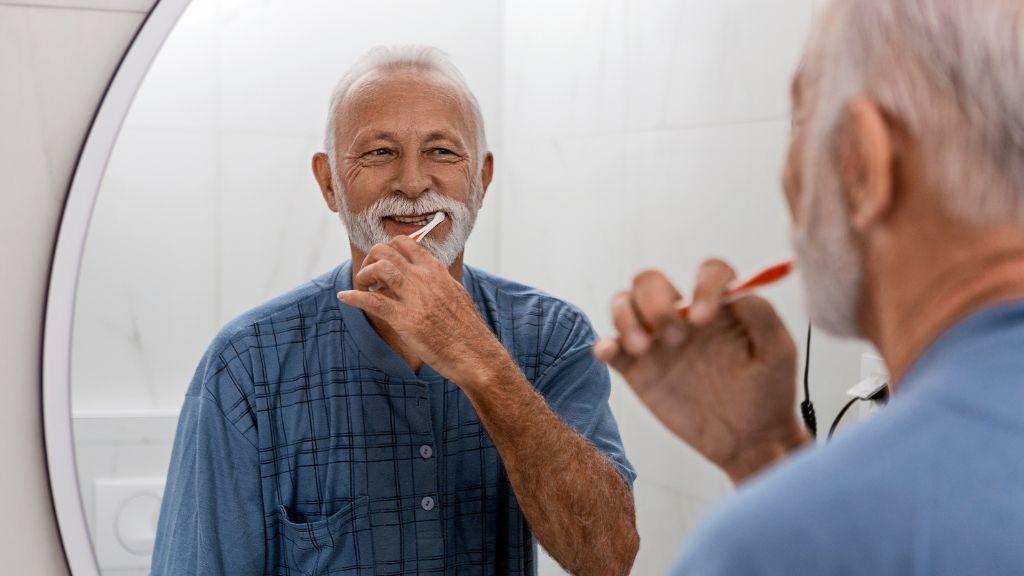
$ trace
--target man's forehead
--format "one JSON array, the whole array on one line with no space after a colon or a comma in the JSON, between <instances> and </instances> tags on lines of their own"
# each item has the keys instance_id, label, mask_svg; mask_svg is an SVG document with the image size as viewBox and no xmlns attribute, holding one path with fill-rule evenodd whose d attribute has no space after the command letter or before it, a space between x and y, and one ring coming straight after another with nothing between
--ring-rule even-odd
<instances>
[{"instance_id":1,"label":"man's forehead","mask_svg":"<svg viewBox=\"0 0 1024 576\"><path fill-rule=\"evenodd\" d=\"M372 72L357 80L345 96L337 112L340 116L338 129L362 131L367 122L386 120L390 117L408 117L423 112L428 112L436 119L447 118L453 129L460 128L469 129L471 122L468 109L458 89L452 82L440 75L427 70L405 69L397 71Z\"/></svg>"}]
</instances>

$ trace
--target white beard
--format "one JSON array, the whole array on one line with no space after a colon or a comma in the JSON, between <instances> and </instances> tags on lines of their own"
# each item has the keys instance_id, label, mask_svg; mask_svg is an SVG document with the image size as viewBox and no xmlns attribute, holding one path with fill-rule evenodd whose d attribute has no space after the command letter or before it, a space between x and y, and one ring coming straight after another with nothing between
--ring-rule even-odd
<instances>
[{"instance_id":1,"label":"white beard","mask_svg":"<svg viewBox=\"0 0 1024 576\"><path fill-rule=\"evenodd\" d=\"M791 231L791 238L801 274L808 316L813 324L838 337L862 337L862 332L858 319L863 278L862 264L847 219L847 211L841 199L842 192L838 176L825 154L817 152L803 167L805 177L803 181L809 184L804 191L804 230L795 224ZM826 150L825 146L815 146L808 151Z\"/></svg>"},{"instance_id":2,"label":"white beard","mask_svg":"<svg viewBox=\"0 0 1024 576\"><path fill-rule=\"evenodd\" d=\"M483 193L482 181L479 175L471 187L469 204L464 204L431 190L413 200L401 194L394 194L381 198L359 213L352 213L348 209L345 191L336 177L333 183L339 208L338 213L348 232L350 241L365 254L375 245L389 242L392 238L384 227L384 218L395 215L430 214L442 211L451 222L450 232L441 240L434 238L433 233L421 241L422 245L446 267L450 267L464 251L466 242L474 227Z\"/></svg>"}]
</instances>

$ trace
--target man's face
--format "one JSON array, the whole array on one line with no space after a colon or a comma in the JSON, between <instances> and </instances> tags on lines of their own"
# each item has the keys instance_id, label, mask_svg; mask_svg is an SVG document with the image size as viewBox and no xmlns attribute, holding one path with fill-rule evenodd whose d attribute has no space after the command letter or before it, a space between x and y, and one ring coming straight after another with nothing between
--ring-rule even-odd
<instances>
[{"instance_id":1,"label":"man's face","mask_svg":"<svg viewBox=\"0 0 1024 576\"><path fill-rule=\"evenodd\" d=\"M336 127L332 176L339 214L347 226L351 242L365 254L374 244L383 243L400 234L410 234L425 225L437 211L445 212L446 219L422 244L449 267L462 252L475 220L490 174L485 183L481 162L476 157L475 125L471 113L455 87L437 75L419 69L367 75L354 85L340 109Z\"/></svg>"},{"instance_id":2,"label":"man's face","mask_svg":"<svg viewBox=\"0 0 1024 576\"><path fill-rule=\"evenodd\" d=\"M853 239L836 164L830 153L829 136L823 128L812 124L816 95L808 92L804 78L799 72L793 83L793 122L789 150L783 176L783 185L791 216L791 238L803 282L808 312L812 323L835 335L855 337L862 335L858 317L863 272L861 258Z\"/></svg>"}]
</instances>

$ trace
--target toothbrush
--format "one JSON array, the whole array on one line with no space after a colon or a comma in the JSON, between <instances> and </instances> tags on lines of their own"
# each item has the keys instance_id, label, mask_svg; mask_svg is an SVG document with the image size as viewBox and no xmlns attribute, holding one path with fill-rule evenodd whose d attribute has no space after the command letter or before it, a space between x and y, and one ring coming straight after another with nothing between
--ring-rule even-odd
<instances>
[{"instance_id":1,"label":"toothbrush","mask_svg":"<svg viewBox=\"0 0 1024 576\"><path fill-rule=\"evenodd\" d=\"M446 219L444 212L438 210L434 215L431 221L424 227L409 235L409 237L418 243L422 241L432 230Z\"/></svg>"},{"instance_id":2,"label":"toothbrush","mask_svg":"<svg viewBox=\"0 0 1024 576\"><path fill-rule=\"evenodd\" d=\"M795 263L791 259L774 265L764 269L743 282L727 290L724 295L724 303L730 303L757 288L773 284L789 276L795 267ZM683 318L687 318L692 303L680 303L676 306L679 313Z\"/></svg>"},{"instance_id":3,"label":"toothbrush","mask_svg":"<svg viewBox=\"0 0 1024 576\"><path fill-rule=\"evenodd\" d=\"M435 228L446 219L444 212L438 210L434 215L431 221L423 227L409 235L410 238L419 243ZM374 284L367 289L371 292L375 292L380 290L381 286L378 284Z\"/></svg>"}]
</instances>

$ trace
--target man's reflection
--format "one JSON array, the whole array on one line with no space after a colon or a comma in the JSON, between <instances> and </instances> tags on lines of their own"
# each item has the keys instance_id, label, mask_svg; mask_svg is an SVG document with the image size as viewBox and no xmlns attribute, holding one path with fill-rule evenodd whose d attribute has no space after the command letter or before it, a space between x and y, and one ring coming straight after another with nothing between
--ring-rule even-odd
<instances>
[{"instance_id":1,"label":"man's reflection","mask_svg":"<svg viewBox=\"0 0 1024 576\"><path fill-rule=\"evenodd\" d=\"M532 535L566 568L577 574L625 574L638 549L631 484L636 475L626 458L608 403L609 375L590 353L595 334L579 309L541 292L462 264L463 249L494 173L479 107L458 70L436 49L411 47L370 51L341 81L332 97L325 149L313 158L314 173L330 209L339 213L349 232L353 260L237 318L220 332L199 364L182 409L158 530L152 574L535 574L537 549ZM407 237L439 211L448 217L421 246Z\"/></svg>"}]
</instances>

